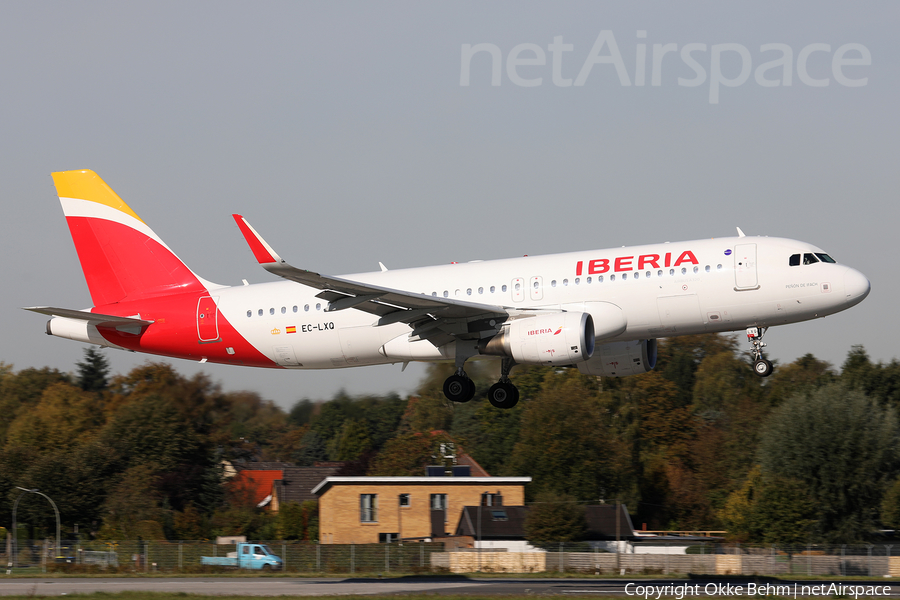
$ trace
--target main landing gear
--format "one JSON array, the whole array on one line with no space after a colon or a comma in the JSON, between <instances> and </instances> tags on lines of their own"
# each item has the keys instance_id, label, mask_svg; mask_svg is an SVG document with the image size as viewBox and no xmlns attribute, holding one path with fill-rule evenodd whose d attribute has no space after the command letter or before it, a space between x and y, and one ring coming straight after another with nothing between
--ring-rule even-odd
<instances>
[{"instance_id":1,"label":"main landing gear","mask_svg":"<svg viewBox=\"0 0 900 600\"><path fill-rule=\"evenodd\" d=\"M763 357L762 348L766 346L762 339L766 331L766 328L751 327L746 330L747 337L752 346L752 352L754 360L753 365L753 369L756 374L761 377L768 377L773 371L773 367L772 363Z\"/></svg>"},{"instance_id":2,"label":"main landing gear","mask_svg":"<svg viewBox=\"0 0 900 600\"><path fill-rule=\"evenodd\" d=\"M491 386L487 395L489 401L494 407L504 409L512 408L519 402L519 391L510 381L508 375L515 362L512 358L504 358L501 367L501 377L499 382ZM457 358L457 372L446 379L443 385L444 395L452 402L462 403L471 401L477 391L474 383L465 372L464 368L465 358Z\"/></svg>"},{"instance_id":3,"label":"main landing gear","mask_svg":"<svg viewBox=\"0 0 900 600\"><path fill-rule=\"evenodd\" d=\"M508 376L511 369L515 362L512 358L504 358L502 361L500 382L492 385L488 392L488 400L495 408L508 409L513 407L519 402L519 393L517 388L510 381Z\"/></svg>"}]
</instances>

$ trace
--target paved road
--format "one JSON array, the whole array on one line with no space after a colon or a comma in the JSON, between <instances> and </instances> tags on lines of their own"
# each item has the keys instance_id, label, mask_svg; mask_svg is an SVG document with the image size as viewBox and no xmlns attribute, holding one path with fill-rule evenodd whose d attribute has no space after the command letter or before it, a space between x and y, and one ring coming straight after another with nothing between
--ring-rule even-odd
<instances>
[{"instance_id":1,"label":"paved road","mask_svg":"<svg viewBox=\"0 0 900 600\"><path fill-rule=\"evenodd\" d=\"M683 595L685 599L736 596L752 596L754 590L761 595L774 595L785 590L759 589L766 584L788 586L788 595L793 596L795 582L797 596L831 596L828 585L864 586L869 592L855 593L851 590L840 590L838 595L876 597L888 595L900 597L900 584L893 587L889 581L778 581L766 578L673 580L531 579L500 579L456 577L440 578L409 577L390 579L313 579L280 577L234 578L198 577L194 578L58 578L0 579L0 595L30 595L57 596L80 593L134 591L179 592L216 595L294 596L425 593L430 594L463 594L568 595L573 596L618 595L641 598L643 589L637 586L655 586L650 596L655 598L660 587L663 596ZM676 586L691 586L691 590L677 590ZM876 594L871 594L871 586L877 586ZM814 590L811 586L825 586Z\"/></svg>"}]
</instances>

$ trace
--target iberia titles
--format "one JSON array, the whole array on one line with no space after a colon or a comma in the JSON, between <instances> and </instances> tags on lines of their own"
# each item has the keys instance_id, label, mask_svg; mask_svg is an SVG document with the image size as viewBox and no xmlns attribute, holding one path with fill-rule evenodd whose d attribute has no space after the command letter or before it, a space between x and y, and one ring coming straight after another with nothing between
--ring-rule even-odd
<instances>
[{"instance_id":1,"label":"iberia titles","mask_svg":"<svg viewBox=\"0 0 900 600\"><path fill-rule=\"evenodd\" d=\"M623 256L612 259L602 258L587 261L587 275L603 274L611 271L616 272L625 272L650 268L658 269L662 267L677 267L685 263L699 265L699 261L691 250L685 250L672 262L673 253L668 252L663 255L653 254ZM578 277L584 274L585 261L576 261L575 273Z\"/></svg>"}]
</instances>

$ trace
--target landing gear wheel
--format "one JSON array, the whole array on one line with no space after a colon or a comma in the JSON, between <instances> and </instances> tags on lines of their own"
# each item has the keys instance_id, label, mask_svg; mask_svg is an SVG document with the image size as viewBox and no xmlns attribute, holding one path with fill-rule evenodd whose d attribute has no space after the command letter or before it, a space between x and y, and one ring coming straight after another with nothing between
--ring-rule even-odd
<instances>
[{"instance_id":1,"label":"landing gear wheel","mask_svg":"<svg viewBox=\"0 0 900 600\"><path fill-rule=\"evenodd\" d=\"M454 374L447 378L443 385L443 391L445 396L452 402L462 403L470 401L475 396L475 384L471 379L464 375Z\"/></svg>"},{"instance_id":2,"label":"landing gear wheel","mask_svg":"<svg viewBox=\"0 0 900 600\"><path fill-rule=\"evenodd\" d=\"M765 359L760 359L755 361L753 367L756 374L761 377L767 377L771 374L773 370L773 366L771 362Z\"/></svg>"},{"instance_id":3,"label":"landing gear wheel","mask_svg":"<svg viewBox=\"0 0 900 600\"><path fill-rule=\"evenodd\" d=\"M488 399L492 406L502 409L509 409L514 407L519 401L519 393L517 388L510 382L499 382L491 386L488 392Z\"/></svg>"}]
</instances>

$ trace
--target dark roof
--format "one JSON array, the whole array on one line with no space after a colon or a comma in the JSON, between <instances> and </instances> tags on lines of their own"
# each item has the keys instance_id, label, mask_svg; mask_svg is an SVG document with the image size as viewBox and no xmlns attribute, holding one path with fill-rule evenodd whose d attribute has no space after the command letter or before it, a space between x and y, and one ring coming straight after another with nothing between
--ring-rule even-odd
<instances>
[{"instance_id":1,"label":"dark roof","mask_svg":"<svg viewBox=\"0 0 900 600\"><path fill-rule=\"evenodd\" d=\"M274 482L273 489L280 503L295 502L301 503L307 500L317 500L317 496L312 493L312 489L319 485L325 478L334 475L340 467L291 467L283 469L283 478Z\"/></svg>"},{"instance_id":2,"label":"dark roof","mask_svg":"<svg viewBox=\"0 0 900 600\"><path fill-rule=\"evenodd\" d=\"M286 468L290 468L296 466L292 463L284 462L259 462L248 461L244 462L233 462L232 465L237 471L250 470L282 470Z\"/></svg>"},{"instance_id":3,"label":"dark roof","mask_svg":"<svg viewBox=\"0 0 900 600\"><path fill-rule=\"evenodd\" d=\"M460 536L471 536L477 539L524 539L524 521L530 507L524 506L468 506L463 508L455 535ZM589 506L585 506L585 516L587 527L586 540L616 540L616 504ZM623 540L634 537L634 531L627 507L623 504L618 512L619 524L619 538ZM505 511L506 520L496 519L493 511ZM478 513L481 508L480 522Z\"/></svg>"},{"instance_id":4,"label":"dark roof","mask_svg":"<svg viewBox=\"0 0 900 600\"><path fill-rule=\"evenodd\" d=\"M462 509L459 523L455 532L455 536L469 536L479 539L524 539L524 521L529 507L521 506L467 506Z\"/></svg>"},{"instance_id":5,"label":"dark roof","mask_svg":"<svg viewBox=\"0 0 900 600\"><path fill-rule=\"evenodd\" d=\"M585 506L585 515L588 529L586 539L591 540L615 540L617 531L616 524L616 504L606 504L602 505ZM620 539L631 538L634 534L633 525L627 508L624 504L620 504L618 514L618 531Z\"/></svg>"}]
</instances>

